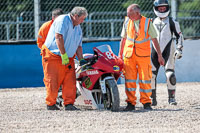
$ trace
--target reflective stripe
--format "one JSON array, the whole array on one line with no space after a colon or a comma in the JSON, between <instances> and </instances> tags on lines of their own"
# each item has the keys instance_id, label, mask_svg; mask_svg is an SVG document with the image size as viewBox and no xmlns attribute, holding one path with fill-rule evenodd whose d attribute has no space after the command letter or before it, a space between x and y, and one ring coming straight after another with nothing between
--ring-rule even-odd
<instances>
[{"instance_id":1,"label":"reflective stripe","mask_svg":"<svg viewBox=\"0 0 200 133\"><path fill-rule=\"evenodd\" d=\"M140 88L140 92L141 92L147 93L152 92L152 89L147 89L149 90L143 89Z\"/></svg>"},{"instance_id":2,"label":"reflective stripe","mask_svg":"<svg viewBox=\"0 0 200 133\"><path fill-rule=\"evenodd\" d=\"M136 82L136 80L126 79L125 78L125 82Z\"/></svg>"},{"instance_id":3,"label":"reflective stripe","mask_svg":"<svg viewBox=\"0 0 200 133\"><path fill-rule=\"evenodd\" d=\"M146 40L146 38L141 41L136 41L135 39L135 42L139 44L139 43L143 43L150 40L151 38L150 37L148 38ZM146 37L146 36L145 35L145 37Z\"/></svg>"},{"instance_id":4,"label":"reflective stripe","mask_svg":"<svg viewBox=\"0 0 200 133\"><path fill-rule=\"evenodd\" d=\"M139 41L132 39L128 37L127 36L127 40L132 41L134 44L134 42L139 43L137 44L143 43L150 40L151 38L150 37L146 39L146 38L141 41Z\"/></svg>"},{"instance_id":5,"label":"reflective stripe","mask_svg":"<svg viewBox=\"0 0 200 133\"><path fill-rule=\"evenodd\" d=\"M139 41L138 41L127 36L127 40L132 41L134 43L138 43L138 44L146 42L150 40L152 38L148 37L150 38L146 38L147 34L148 27L148 23L150 19L148 18L146 18L145 22L144 33L145 31L145 36L143 40ZM128 24L128 23L126 20L125 25L126 28ZM127 20L129 20L128 18Z\"/></svg>"},{"instance_id":6,"label":"reflective stripe","mask_svg":"<svg viewBox=\"0 0 200 133\"><path fill-rule=\"evenodd\" d=\"M127 17L126 16L125 23L125 29L127 32L128 21L129 23L129 18Z\"/></svg>"},{"instance_id":7,"label":"reflective stripe","mask_svg":"<svg viewBox=\"0 0 200 133\"><path fill-rule=\"evenodd\" d=\"M136 88L125 88L126 91L136 91Z\"/></svg>"},{"instance_id":8,"label":"reflective stripe","mask_svg":"<svg viewBox=\"0 0 200 133\"><path fill-rule=\"evenodd\" d=\"M151 80L139 80L140 83L148 84L151 83Z\"/></svg>"},{"instance_id":9,"label":"reflective stripe","mask_svg":"<svg viewBox=\"0 0 200 133\"><path fill-rule=\"evenodd\" d=\"M127 37L127 40L132 41L134 44L135 40L134 39Z\"/></svg>"},{"instance_id":10,"label":"reflective stripe","mask_svg":"<svg viewBox=\"0 0 200 133\"><path fill-rule=\"evenodd\" d=\"M40 38L42 38L42 36L40 35L37 36Z\"/></svg>"},{"instance_id":11,"label":"reflective stripe","mask_svg":"<svg viewBox=\"0 0 200 133\"><path fill-rule=\"evenodd\" d=\"M145 26L144 30L145 34L145 39L147 35L148 23L149 19L147 17L145 21Z\"/></svg>"}]
</instances>

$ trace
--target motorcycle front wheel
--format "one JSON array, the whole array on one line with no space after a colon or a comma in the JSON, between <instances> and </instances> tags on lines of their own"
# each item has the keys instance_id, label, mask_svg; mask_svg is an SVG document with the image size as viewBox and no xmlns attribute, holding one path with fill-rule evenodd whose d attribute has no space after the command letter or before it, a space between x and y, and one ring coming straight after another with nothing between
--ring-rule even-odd
<instances>
[{"instance_id":1,"label":"motorcycle front wheel","mask_svg":"<svg viewBox=\"0 0 200 133\"><path fill-rule=\"evenodd\" d=\"M120 100L119 93L116 81L114 79L110 79L105 81L106 85L106 92L107 92L105 96L104 103L104 108L112 111L118 111L119 109L120 104Z\"/></svg>"}]
</instances>

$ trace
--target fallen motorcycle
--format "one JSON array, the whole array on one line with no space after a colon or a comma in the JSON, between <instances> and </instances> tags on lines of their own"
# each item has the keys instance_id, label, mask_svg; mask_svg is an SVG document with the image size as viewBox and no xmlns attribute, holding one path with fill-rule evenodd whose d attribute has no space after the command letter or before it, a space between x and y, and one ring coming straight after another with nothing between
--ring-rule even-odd
<instances>
[{"instance_id":1,"label":"fallen motorcycle","mask_svg":"<svg viewBox=\"0 0 200 133\"><path fill-rule=\"evenodd\" d=\"M92 109L104 109L108 110L115 111L119 110L120 103L119 90L118 92L117 82L116 82L121 75L121 72L123 67L123 63L122 59L117 57L112 51L109 45L103 45L101 46L95 47L93 48L94 54L84 54L84 59L88 61L87 62L86 64L82 66L76 65L76 76L77 80L76 84L77 88L77 96L75 104L76 105L88 107Z\"/></svg>"}]
</instances>

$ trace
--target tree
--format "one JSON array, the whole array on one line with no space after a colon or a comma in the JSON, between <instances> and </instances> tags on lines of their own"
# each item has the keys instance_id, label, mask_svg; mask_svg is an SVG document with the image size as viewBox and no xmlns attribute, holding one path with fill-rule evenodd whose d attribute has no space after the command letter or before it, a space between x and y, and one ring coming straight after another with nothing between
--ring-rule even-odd
<instances>
[{"instance_id":1,"label":"tree","mask_svg":"<svg viewBox=\"0 0 200 133\"><path fill-rule=\"evenodd\" d=\"M179 0L178 3L179 7L178 5L178 19L180 23L181 28L185 37L191 37L191 36L195 37L200 36L200 19L199 15L200 9L199 10L200 4L199 0L191 0L187 1L183 0Z\"/></svg>"}]
</instances>

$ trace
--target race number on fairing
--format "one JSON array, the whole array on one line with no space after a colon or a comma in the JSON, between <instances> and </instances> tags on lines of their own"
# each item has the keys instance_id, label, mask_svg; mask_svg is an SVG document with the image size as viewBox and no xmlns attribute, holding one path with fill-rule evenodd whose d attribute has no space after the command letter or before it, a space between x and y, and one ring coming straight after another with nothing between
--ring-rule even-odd
<instances>
[{"instance_id":1,"label":"race number on fairing","mask_svg":"<svg viewBox=\"0 0 200 133\"><path fill-rule=\"evenodd\" d=\"M113 57L113 56L108 50L106 53L108 59L115 59L115 57Z\"/></svg>"}]
</instances>

